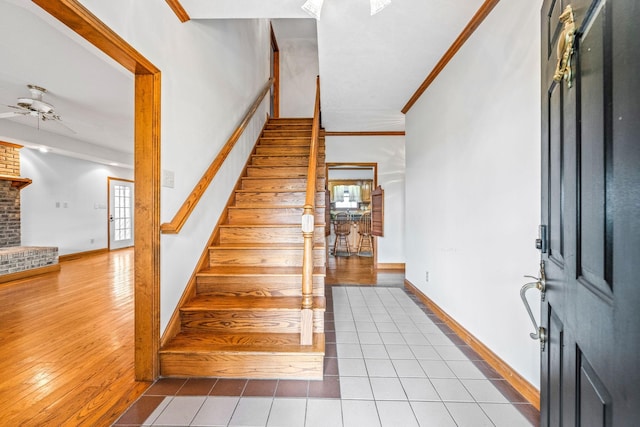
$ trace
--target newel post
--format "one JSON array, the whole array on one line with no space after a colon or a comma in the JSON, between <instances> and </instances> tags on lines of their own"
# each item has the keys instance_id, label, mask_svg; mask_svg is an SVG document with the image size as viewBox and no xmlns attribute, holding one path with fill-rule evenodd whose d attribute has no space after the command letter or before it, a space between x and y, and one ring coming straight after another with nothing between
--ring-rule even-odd
<instances>
[{"instance_id":1,"label":"newel post","mask_svg":"<svg viewBox=\"0 0 640 427\"><path fill-rule=\"evenodd\" d=\"M301 330L301 345L311 345L313 338L313 245L314 223L314 210L312 205L305 205L302 217L302 230L304 242L304 246L302 284Z\"/></svg>"}]
</instances>

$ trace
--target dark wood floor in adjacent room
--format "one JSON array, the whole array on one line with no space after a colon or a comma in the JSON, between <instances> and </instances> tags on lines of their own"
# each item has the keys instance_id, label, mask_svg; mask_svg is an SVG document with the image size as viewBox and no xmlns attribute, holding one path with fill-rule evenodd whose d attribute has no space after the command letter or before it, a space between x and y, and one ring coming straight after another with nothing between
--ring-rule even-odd
<instances>
[{"instance_id":1,"label":"dark wood floor in adjacent room","mask_svg":"<svg viewBox=\"0 0 640 427\"><path fill-rule=\"evenodd\" d=\"M350 285L357 284L362 285L403 286L404 282L404 270L387 270L375 269L372 257L353 255L347 257L341 256L336 257L329 255L327 263L327 267L325 283L329 285Z\"/></svg>"}]
</instances>

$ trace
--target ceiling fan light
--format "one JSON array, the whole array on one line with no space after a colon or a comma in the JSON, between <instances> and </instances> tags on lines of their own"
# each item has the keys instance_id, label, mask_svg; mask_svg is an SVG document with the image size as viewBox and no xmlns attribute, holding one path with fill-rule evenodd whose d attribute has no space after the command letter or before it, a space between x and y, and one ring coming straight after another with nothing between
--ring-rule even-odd
<instances>
[{"instance_id":1,"label":"ceiling fan light","mask_svg":"<svg viewBox=\"0 0 640 427\"><path fill-rule=\"evenodd\" d=\"M24 108L27 108L32 105L32 104L34 100L29 98L18 98L18 102L17 105Z\"/></svg>"},{"instance_id":2,"label":"ceiling fan light","mask_svg":"<svg viewBox=\"0 0 640 427\"><path fill-rule=\"evenodd\" d=\"M317 20L320 20L321 11L324 0L308 0L303 4L302 9Z\"/></svg>"},{"instance_id":3,"label":"ceiling fan light","mask_svg":"<svg viewBox=\"0 0 640 427\"><path fill-rule=\"evenodd\" d=\"M391 3L391 0L370 0L371 14L372 16L376 14L382 10Z\"/></svg>"}]
</instances>

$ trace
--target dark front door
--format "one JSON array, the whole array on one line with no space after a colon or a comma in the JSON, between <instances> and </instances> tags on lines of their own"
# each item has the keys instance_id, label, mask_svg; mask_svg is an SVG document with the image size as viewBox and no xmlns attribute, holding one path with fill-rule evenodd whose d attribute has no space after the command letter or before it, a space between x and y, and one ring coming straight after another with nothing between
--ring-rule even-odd
<instances>
[{"instance_id":1,"label":"dark front door","mask_svg":"<svg viewBox=\"0 0 640 427\"><path fill-rule=\"evenodd\" d=\"M541 322L546 334L546 342L541 354L541 426L640 426L640 100L640 2L636 0L544 0L542 14L542 222L547 237L542 255L546 278L546 296L542 303ZM574 49L568 60L571 71L560 81L553 81L557 60L557 45L564 36L560 17L568 5L572 6L576 29Z\"/></svg>"}]
</instances>

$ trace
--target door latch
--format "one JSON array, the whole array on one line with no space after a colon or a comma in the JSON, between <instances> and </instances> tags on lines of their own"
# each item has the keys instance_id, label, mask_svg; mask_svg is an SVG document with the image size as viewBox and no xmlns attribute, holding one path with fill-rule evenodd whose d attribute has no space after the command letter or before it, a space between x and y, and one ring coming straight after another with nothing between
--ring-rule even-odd
<instances>
[{"instance_id":1,"label":"door latch","mask_svg":"<svg viewBox=\"0 0 640 427\"><path fill-rule=\"evenodd\" d=\"M536 248L542 252L543 254L547 252L547 226L545 225L539 225L538 237L536 240Z\"/></svg>"}]
</instances>

